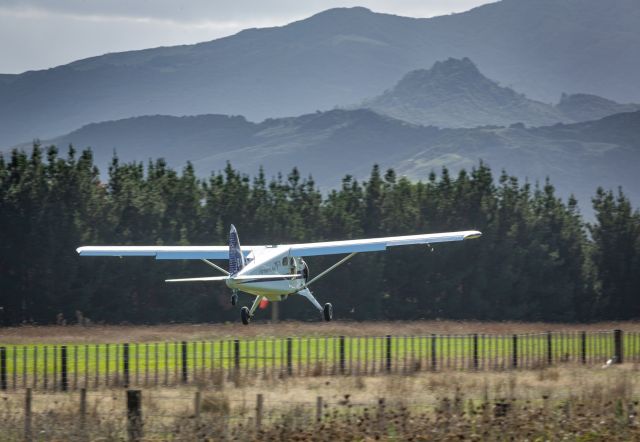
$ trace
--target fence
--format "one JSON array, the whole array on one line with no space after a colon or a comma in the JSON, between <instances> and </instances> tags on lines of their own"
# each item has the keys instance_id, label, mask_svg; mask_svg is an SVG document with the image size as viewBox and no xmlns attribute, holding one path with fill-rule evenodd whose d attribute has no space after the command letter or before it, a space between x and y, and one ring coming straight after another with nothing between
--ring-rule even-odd
<instances>
[{"instance_id":1,"label":"fence","mask_svg":"<svg viewBox=\"0 0 640 442\"><path fill-rule=\"evenodd\" d=\"M264 425L281 419L285 416L292 417L291 411L295 409L295 417L299 424L307 425L313 422L320 422L333 409L340 407L344 410L360 407L384 406L386 400L380 399L370 403L330 402L319 396L312 402L287 402L268 400L261 394L256 394L255 399L230 399L215 391L206 397L201 389L189 394L174 395L152 390L128 390L106 397L100 392L89 392L83 388L79 390L79 395L67 395L68 401L48 392L37 394L28 388L21 392L14 392L10 402L10 409L0 410L0 417L3 421L3 433L0 440L89 440L101 433L108 433L120 440L124 435L129 440L141 440L144 436L157 435L167 436L185 424L197 422L203 414L207 415L206 423L210 425L213 418L227 433L234 426L246 433L246 429L257 431ZM222 435L216 434L214 439L220 440ZM222 439L236 439L228 435ZM197 430L191 435L198 435ZM165 407L160 404L171 404Z\"/></svg>"},{"instance_id":2,"label":"fence","mask_svg":"<svg viewBox=\"0 0 640 442\"><path fill-rule=\"evenodd\" d=\"M580 396L569 386L551 399L547 386L537 390L539 400L531 400L531 385L523 385L518 393L511 387L508 400L494 383L495 393L490 394L486 386L480 398L477 391L465 393L454 380L443 395L431 396L421 388L415 396L387 390L391 396L368 395L351 400L349 393L336 397L335 392L327 391L328 396L304 396L290 400L280 397L274 384L274 392L245 395L226 395L218 389L165 389L88 391L84 389L70 394L47 391L8 391L0 394L4 404L0 409L1 430L0 440L52 441L125 440L342 440L457 440L466 434L482 435L482 440L502 440L506 434L534 440L547 440L550 436L559 440L573 440L586 434L599 436L598 440L622 441L640 440L640 428L637 417L638 403L631 399L630 375L603 387L602 379L593 382L600 394L584 391ZM584 387L583 381L576 381L572 387Z\"/></svg>"},{"instance_id":3,"label":"fence","mask_svg":"<svg viewBox=\"0 0 640 442\"><path fill-rule=\"evenodd\" d=\"M0 347L0 390L27 388L47 390L94 389L103 387L164 386L207 383L221 375L267 375L290 376L347 375L371 375L389 373L408 373L420 371L529 369L567 363L590 365L640 361L640 333L613 330L593 332L556 332L502 335L474 334L456 335L348 337L299 337L255 339L231 339L189 342L137 343L83 345L16 345Z\"/></svg>"},{"instance_id":4,"label":"fence","mask_svg":"<svg viewBox=\"0 0 640 442\"><path fill-rule=\"evenodd\" d=\"M246 440L251 436L257 436L262 429L283 423L294 436L299 436L298 430L307 429L326 420L332 422L339 418L365 418L370 414L373 422L382 429L385 418L394 419L396 411L410 407L412 411L433 410L437 404L430 402L401 402L378 397L364 402L354 402L347 399L332 401L318 395L315 400L285 401L264 398L263 394L241 399L229 399L218 391L196 391L177 395L161 390L128 390L115 393L90 392L82 388L78 392L60 397L60 393L46 392L35 392L29 387L23 391L2 393L7 404L0 412L3 423L0 440L55 440L84 441L98 439L139 441L146 440Z\"/></svg>"}]
</instances>

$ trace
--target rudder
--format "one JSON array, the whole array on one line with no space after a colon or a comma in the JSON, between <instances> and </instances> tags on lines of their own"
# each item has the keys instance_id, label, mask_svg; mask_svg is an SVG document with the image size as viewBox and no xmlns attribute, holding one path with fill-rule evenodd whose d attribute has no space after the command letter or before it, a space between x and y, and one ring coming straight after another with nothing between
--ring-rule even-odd
<instances>
[{"instance_id":1,"label":"rudder","mask_svg":"<svg viewBox=\"0 0 640 442\"><path fill-rule=\"evenodd\" d=\"M232 223L230 230L229 243L229 272L232 276L237 273L245 266L245 262L236 228Z\"/></svg>"}]
</instances>

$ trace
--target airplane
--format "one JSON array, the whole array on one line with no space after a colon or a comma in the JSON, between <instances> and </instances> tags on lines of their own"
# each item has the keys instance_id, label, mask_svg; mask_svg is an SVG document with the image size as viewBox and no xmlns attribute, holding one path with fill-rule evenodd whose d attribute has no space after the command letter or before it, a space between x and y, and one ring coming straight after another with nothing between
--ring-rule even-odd
<instances>
[{"instance_id":1,"label":"airplane","mask_svg":"<svg viewBox=\"0 0 640 442\"><path fill-rule=\"evenodd\" d=\"M199 282L222 281L232 290L231 304L235 306L238 301L238 290L256 297L250 308L245 306L240 309L242 323L248 325L253 318L257 308L263 300L274 302L285 301L290 295L301 295L311 302L322 315L325 321L331 321L333 317L333 307L331 303L320 305L308 287L359 253L381 251L389 247L417 244L431 244L479 238L483 234L476 230L352 240L277 245L241 246L236 228L231 224L228 246L83 246L76 249L80 256L153 256L158 260L200 260L222 273L225 276L215 276L175 279L169 279L165 282ZM348 254L310 280L309 267L303 258L306 257L336 254ZM228 258L228 271L211 261Z\"/></svg>"}]
</instances>

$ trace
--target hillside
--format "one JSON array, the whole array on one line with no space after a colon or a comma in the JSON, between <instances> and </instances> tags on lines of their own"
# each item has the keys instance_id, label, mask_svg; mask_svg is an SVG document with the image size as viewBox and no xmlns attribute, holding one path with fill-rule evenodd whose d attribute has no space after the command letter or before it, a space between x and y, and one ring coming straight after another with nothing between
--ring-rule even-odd
<instances>
[{"instance_id":1,"label":"hillside","mask_svg":"<svg viewBox=\"0 0 640 442\"><path fill-rule=\"evenodd\" d=\"M571 94L573 95L562 94L560 102L555 107L568 118L574 121L586 121L599 119L611 115L619 113L632 112L640 110L640 104L621 104L605 98L589 94Z\"/></svg>"},{"instance_id":2,"label":"hillside","mask_svg":"<svg viewBox=\"0 0 640 442\"><path fill-rule=\"evenodd\" d=\"M359 102L380 93L408 72L450 57L470 57L485 75L535 100L554 101L562 92L595 94L623 102L640 101L640 84L636 75L640 66L640 8L636 0L613 0L607 3L596 0L503 0L462 13L427 19L418 19L375 13L363 8L333 9L282 27L245 30L233 36L199 44L108 54L41 71L32 71L17 75L3 75L0 80L0 147L35 138L48 138L92 122L153 114L188 115L215 113L246 116L250 120L301 114Z\"/></svg>"},{"instance_id":3,"label":"hillside","mask_svg":"<svg viewBox=\"0 0 640 442\"><path fill-rule=\"evenodd\" d=\"M497 170L503 169L532 183L544 181L547 176L565 198L571 193L576 195L584 212L590 213L590 200L597 186L612 189L622 186L625 192L635 204L640 203L640 178L637 173L637 166L640 162L640 112L618 114L594 121L570 124L560 124L537 128L527 128L517 125L506 128L490 128L443 130L437 138L426 144L422 150L395 165L398 172L414 178L423 176L429 171L444 165L455 170L463 167L469 169L481 158Z\"/></svg>"},{"instance_id":4,"label":"hillside","mask_svg":"<svg viewBox=\"0 0 640 442\"><path fill-rule=\"evenodd\" d=\"M335 186L346 173L366 179L374 162L384 167L394 167L400 173L414 179L426 179L431 171L446 166L455 171L462 167L470 169L482 159L497 171L504 169L531 182L543 181L548 175L563 196L573 192L586 207L597 186L612 188L622 185L636 205L640 200L640 180L636 170L640 160L640 112L617 114L597 121L532 128L516 125L509 127L489 127L470 129L442 129L414 125L366 110L333 110L292 118L268 119L261 123L252 123L241 117L210 115L190 117L148 116L88 125L67 135L46 141L63 147L71 143L78 148L92 146L98 163L104 172L115 148L121 159L126 161L165 157L171 165L178 167L191 159L201 177L223 168L227 160L243 172L255 174L262 165L269 177L297 166L304 175L312 174L319 185L326 189Z\"/></svg>"}]
</instances>

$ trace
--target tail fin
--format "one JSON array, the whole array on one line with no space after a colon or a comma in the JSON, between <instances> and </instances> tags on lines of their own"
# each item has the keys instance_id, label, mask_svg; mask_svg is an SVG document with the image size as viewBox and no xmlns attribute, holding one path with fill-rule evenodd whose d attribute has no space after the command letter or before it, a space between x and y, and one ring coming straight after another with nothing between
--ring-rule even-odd
<instances>
[{"instance_id":1,"label":"tail fin","mask_svg":"<svg viewBox=\"0 0 640 442\"><path fill-rule=\"evenodd\" d=\"M237 273L244 267L245 263L244 256L242 253L238 235L235 226L231 225L230 231L229 242L229 272L232 276Z\"/></svg>"}]
</instances>

